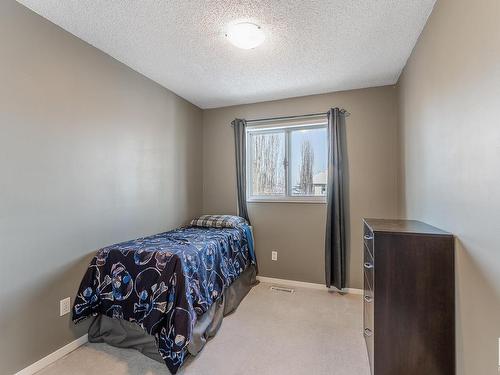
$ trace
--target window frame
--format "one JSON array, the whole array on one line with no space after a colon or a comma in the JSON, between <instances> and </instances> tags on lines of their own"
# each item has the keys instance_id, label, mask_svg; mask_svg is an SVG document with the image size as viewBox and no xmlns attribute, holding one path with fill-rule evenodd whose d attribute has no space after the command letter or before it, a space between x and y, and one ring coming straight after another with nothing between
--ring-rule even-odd
<instances>
[{"instance_id":1,"label":"window frame","mask_svg":"<svg viewBox=\"0 0 500 375\"><path fill-rule=\"evenodd\" d=\"M298 124L288 125L285 123L276 123L264 125L248 125L246 131L246 187L247 203L254 203L266 202L277 203L302 203L327 204L327 195L322 196L304 195L292 195L291 174L291 167L290 163L291 157L291 137L293 131L319 129L327 129L328 124L326 119L312 120ZM284 133L285 143L285 151L284 149L285 159L283 162L285 171L285 190L284 194L268 195L252 195L252 186L251 188L252 174L253 146L251 148L251 138L252 134L271 134L273 133ZM327 172L327 181L328 179L328 170Z\"/></svg>"}]
</instances>

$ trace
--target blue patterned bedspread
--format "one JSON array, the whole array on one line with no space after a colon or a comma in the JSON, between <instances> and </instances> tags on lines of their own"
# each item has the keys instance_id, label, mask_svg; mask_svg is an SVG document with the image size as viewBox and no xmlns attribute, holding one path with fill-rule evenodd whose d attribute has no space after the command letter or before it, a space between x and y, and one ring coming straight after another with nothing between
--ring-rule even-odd
<instances>
[{"instance_id":1,"label":"blue patterned bedspread","mask_svg":"<svg viewBox=\"0 0 500 375\"><path fill-rule=\"evenodd\" d=\"M221 294L250 264L254 263L253 246L248 226L243 226L236 228L216 228L186 227L159 234L114 245L99 250L92 260L82 280L73 309L73 321L76 323L88 317L100 314L137 323L148 333L155 337L160 354L171 372L175 374L184 361L187 353L187 348L197 316L203 314Z\"/></svg>"}]
</instances>

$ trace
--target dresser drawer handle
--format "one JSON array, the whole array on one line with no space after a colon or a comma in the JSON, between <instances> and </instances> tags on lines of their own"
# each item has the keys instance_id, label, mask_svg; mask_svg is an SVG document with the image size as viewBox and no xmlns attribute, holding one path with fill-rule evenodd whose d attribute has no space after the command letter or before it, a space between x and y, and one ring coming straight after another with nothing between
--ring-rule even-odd
<instances>
[{"instance_id":1,"label":"dresser drawer handle","mask_svg":"<svg viewBox=\"0 0 500 375\"><path fill-rule=\"evenodd\" d=\"M365 294L364 299L367 303L371 303L373 300L373 298L369 296L366 295Z\"/></svg>"},{"instance_id":2,"label":"dresser drawer handle","mask_svg":"<svg viewBox=\"0 0 500 375\"><path fill-rule=\"evenodd\" d=\"M367 240L368 241L373 239L373 235L365 234L364 236L364 240Z\"/></svg>"},{"instance_id":3,"label":"dresser drawer handle","mask_svg":"<svg viewBox=\"0 0 500 375\"><path fill-rule=\"evenodd\" d=\"M364 335L368 337L372 336L373 334L372 330L368 328L365 328L364 331Z\"/></svg>"},{"instance_id":4,"label":"dresser drawer handle","mask_svg":"<svg viewBox=\"0 0 500 375\"><path fill-rule=\"evenodd\" d=\"M364 268L368 269L372 269L374 267L373 264L372 264L368 262L367 262L365 263L364 264Z\"/></svg>"}]
</instances>

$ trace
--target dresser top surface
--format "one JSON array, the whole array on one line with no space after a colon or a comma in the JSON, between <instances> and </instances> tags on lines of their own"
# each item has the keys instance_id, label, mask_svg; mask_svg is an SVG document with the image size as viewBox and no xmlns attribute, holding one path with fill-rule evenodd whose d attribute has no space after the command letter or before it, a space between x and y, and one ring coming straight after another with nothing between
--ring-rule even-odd
<instances>
[{"instance_id":1,"label":"dresser top surface","mask_svg":"<svg viewBox=\"0 0 500 375\"><path fill-rule=\"evenodd\" d=\"M437 235L442 235L451 236L452 234L422 222L414 220L388 219L381 219L365 218L364 221L370 228L374 232L406 233L416 234Z\"/></svg>"}]
</instances>

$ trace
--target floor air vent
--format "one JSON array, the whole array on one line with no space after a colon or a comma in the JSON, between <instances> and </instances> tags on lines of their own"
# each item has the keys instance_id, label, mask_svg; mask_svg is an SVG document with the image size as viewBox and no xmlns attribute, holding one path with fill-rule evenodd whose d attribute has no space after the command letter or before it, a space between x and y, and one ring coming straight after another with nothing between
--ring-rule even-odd
<instances>
[{"instance_id":1,"label":"floor air vent","mask_svg":"<svg viewBox=\"0 0 500 375\"><path fill-rule=\"evenodd\" d=\"M293 293L294 291L294 289L283 287L275 286L271 286L270 289L274 291L289 293Z\"/></svg>"}]
</instances>

